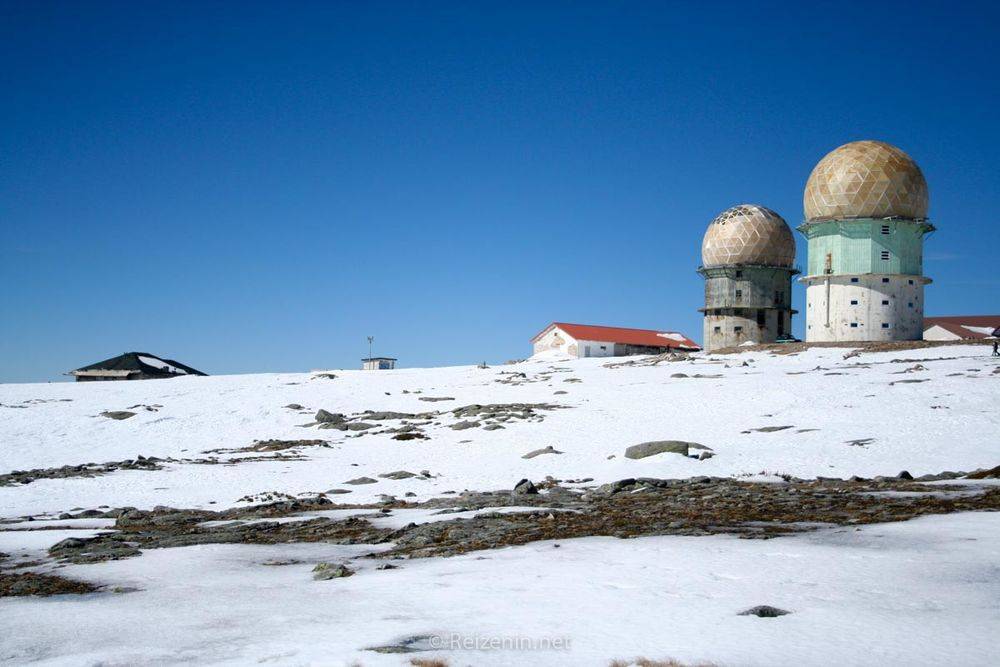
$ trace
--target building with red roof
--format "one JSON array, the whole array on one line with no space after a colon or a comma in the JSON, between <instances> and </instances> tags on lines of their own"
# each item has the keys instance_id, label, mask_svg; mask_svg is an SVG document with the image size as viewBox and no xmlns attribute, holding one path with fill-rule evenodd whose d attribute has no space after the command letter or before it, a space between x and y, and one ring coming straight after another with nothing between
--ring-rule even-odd
<instances>
[{"instance_id":1,"label":"building with red roof","mask_svg":"<svg viewBox=\"0 0 1000 667\"><path fill-rule=\"evenodd\" d=\"M1000 337L1000 315L976 315L972 316L957 316L925 317L923 321L924 331L923 336L924 340L946 341L951 340L973 340Z\"/></svg>"},{"instance_id":2,"label":"building with red roof","mask_svg":"<svg viewBox=\"0 0 1000 667\"><path fill-rule=\"evenodd\" d=\"M534 347L534 355L546 352L558 352L575 358L659 354L672 351L686 352L701 350L700 345L678 332L553 322L531 339Z\"/></svg>"}]
</instances>

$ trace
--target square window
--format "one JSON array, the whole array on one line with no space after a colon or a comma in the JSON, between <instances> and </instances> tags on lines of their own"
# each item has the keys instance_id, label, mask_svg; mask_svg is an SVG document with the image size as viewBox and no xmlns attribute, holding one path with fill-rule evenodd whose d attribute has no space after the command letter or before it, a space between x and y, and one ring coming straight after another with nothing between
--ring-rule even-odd
<instances>
[{"instance_id":1,"label":"square window","mask_svg":"<svg viewBox=\"0 0 1000 667\"><path fill-rule=\"evenodd\" d=\"M908 305L909 308L913 308L913 303L911 302L909 302Z\"/></svg>"},{"instance_id":2,"label":"square window","mask_svg":"<svg viewBox=\"0 0 1000 667\"><path fill-rule=\"evenodd\" d=\"M915 284L914 283L914 282L911 278L909 281L908 279L908 284L911 285Z\"/></svg>"},{"instance_id":3,"label":"square window","mask_svg":"<svg viewBox=\"0 0 1000 667\"><path fill-rule=\"evenodd\" d=\"M884 260L889 260L890 258L890 252L888 251L881 251L881 259Z\"/></svg>"},{"instance_id":4,"label":"square window","mask_svg":"<svg viewBox=\"0 0 1000 667\"><path fill-rule=\"evenodd\" d=\"M734 332L738 332L736 333L742 332L743 328L742 326L735 326L734 328Z\"/></svg>"},{"instance_id":5,"label":"square window","mask_svg":"<svg viewBox=\"0 0 1000 667\"><path fill-rule=\"evenodd\" d=\"M852 328L858 328L858 323L854 322L850 324L851 329Z\"/></svg>"},{"instance_id":6,"label":"square window","mask_svg":"<svg viewBox=\"0 0 1000 667\"><path fill-rule=\"evenodd\" d=\"M857 283L859 282L859 278L855 277L854 277L849 281L852 283Z\"/></svg>"},{"instance_id":7,"label":"square window","mask_svg":"<svg viewBox=\"0 0 1000 667\"><path fill-rule=\"evenodd\" d=\"M882 305L889 305L889 300L882 300Z\"/></svg>"},{"instance_id":8,"label":"square window","mask_svg":"<svg viewBox=\"0 0 1000 667\"><path fill-rule=\"evenodd\" d=\"M889 323L882 323L881 326L882 329L889 329L890 327Z\"/></svg>"},{"instance_id":9,"label":"square window","mask_svg":"<svg viewBox=\"0 0 1000 667\"><path fill-rule=\"evenodd\" d=\"M719 326L715 326L713 330L715 334L716 333L721 333L721 327Z\"/></svg>"},{"instance_id":10,"label":"square window","mask_svg":"<svg viewBox=\"0 0 1000 667\"><path fill-rule=\"evenodd\" d=\"M890 283L889 278L882 278L882 283Z\"/></svg>"},{"instance_id":11,"label":"square window","mask_svg":"<svg viewBox=\"0 0 1000 667\"><path fill-rule=\"evenodd\" d=\"M741 278L743 274L742 270L737 270L735 273L735 277L737 278Z\"/></svg>"},{"instance_id":12,"label":"square window","mask_svg":"<svg viewBox=\"0 0 1000 667\"><path fill-rule=\"evenodd\" d=\"M881 228L881 233L884 235L888 235L890 232L890 226L888 225L882 225Z\"/></svg>"},{"instance_id":13,"label":"square window","mask_svg":"<svg viewBox=\"0 0 1000 667\"><path fill-rule=\"evenodd\" d=\"M858 305L858 300L851 300L850 303L852 305Z\"/></svg>"}]
</instances>

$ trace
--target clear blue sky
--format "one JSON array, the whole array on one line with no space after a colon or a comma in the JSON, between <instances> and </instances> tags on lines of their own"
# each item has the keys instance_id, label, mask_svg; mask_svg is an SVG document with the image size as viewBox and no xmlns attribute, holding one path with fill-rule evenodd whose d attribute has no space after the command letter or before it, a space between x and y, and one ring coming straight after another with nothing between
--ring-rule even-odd
<instances>
[{"instance_id":1,"label":"clear blue sky","mask_svg":"<svg viewBox=\"0 0 1000 667\"><path fill-rule=\"evenodd\" d=\"M702 280L696 273L704 228L718 212L741 201L767 205L796 225L802 218L801 192L811 168L826 152L847 141L870 138L896 143L918 160L931 186L931 217L939 229L926 243L927 314L993 313L1000 310L1000 279L997 275L1000 129L1000 80L996 61L1000 16L996 3L589 3L25 2L0 2L0 280L0 381L51 381L70 369L133 349L168 356L213 374L356 366L372 333L377 351L410 366L502 361L529 355L529 338L551 320L679 330L700 340ZM796 307L802 309L804 290L795 286Z\"/></svg>"}]
</instances>

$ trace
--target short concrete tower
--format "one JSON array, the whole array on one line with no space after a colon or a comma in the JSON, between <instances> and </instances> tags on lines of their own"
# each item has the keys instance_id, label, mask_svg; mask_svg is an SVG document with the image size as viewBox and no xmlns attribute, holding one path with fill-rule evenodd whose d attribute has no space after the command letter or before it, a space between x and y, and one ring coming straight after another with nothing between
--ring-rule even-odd
<instances>
[{"instance_id":1,"label":"short concrete tower","mask_svg":"<svg viewBox=\"0 0 1000 667\"><path fill-rule=\"evenodd\" d=\"M758 205L744 204L726 210L713 220L705 233L702 249L703 265L697 270L705 279L704 331L703 345L706 352L747 342L768 343L791 333L791 317L797 311L791 310L791 279L798 271L793 267L795 256L795 242L791 230L781 216L769 209Z\"/></svg>"},{"instance_id":2,"label":"short concrete tower","mask_svg":"<svg viewBox=\"0 0 1000 667\"><path fill-rule=\"evenodd\" d=\"M807 285L807 342L920 340L923 335L924 285L932 281L922 275L923 236L934 230L927 217L929 200L927 184L919 167L906 153L891 145L876 141L856 141L840 147L826 155L811 172L804 194L805 222L798 228L808 241L808 272L801 280Z\"/></svg>"}]
</instances>

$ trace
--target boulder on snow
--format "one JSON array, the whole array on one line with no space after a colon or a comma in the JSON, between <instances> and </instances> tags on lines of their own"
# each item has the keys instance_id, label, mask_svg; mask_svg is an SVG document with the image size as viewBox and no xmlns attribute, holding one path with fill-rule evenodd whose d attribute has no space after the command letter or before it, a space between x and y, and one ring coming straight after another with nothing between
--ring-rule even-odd
<instances>
[{"instance_id":1,"label":"boulder on snow","mask_svg":"<svg viewBox=\"0 0 1000 667\"><path fill-rule=\"evenodd\" d=\"M771 618L786 615L790 613L789 611L767 605L758 605L740 612L738 615L745 616L756 616L762 618Z\"/></svg>"},{"instance_id":2,"label":"boulder on snow","mask_svg":"<svg viewBox=\"0 0 1000 667\"><path fill-rule=\"evenodd\" d=\"M369 477L360 477L344 482L344 484L357 485L361 485L377 483L377 480L373 479Z\"/></svg>"},{"instance_id":3,"label":"boulder on snow","mask_svg":"<svg viewBox=\"0 0 1000 667\"><path fill-rule=\"evenodd\" d=\"M538 494L538 491L534 484L528 479L521 479L515 486L513 492L516 495L534 495Z\"/></svg>"},{"instance_id":4,"label":"boulder on snow","mask_svg":"<svg viewBox=\"0 0 1000 667\"><path fill-rule=\"evenodd\" d=\"M122 420L127 419L135 415L136 413L130 411L126 411L106 411L99 414L104 417L116 420Z\"/></svg>"},{"instance_id":5,"label":"boulder on snow","mask_svg":"<svg viewBox=\"0 0 1000 667\"><path fill-rule=\"evenodd\" d=\"M528 453L522 456L523 459L530 459L541 455L548 454L561 454L564 452L554 449L551 445L544 448L538 449Z\"/></svg>"},{"instance_id":6,"label":"boulder on snow","mask_svg":"<svg viewBox=\"0 0 1000 667\"><path fill-rule=\"evenodd\" d=\"M332 413L320 408L314 418L317 423L343 423L346 419L344 415L340 413Z\"/></svg>"},{"instance_id":7,"label":"boulder on snow","mask_svg":"<svg viewBox=\"0 0 1000 667\"><path fill-rule=\"evenodd\" d=\"M352 576L355 572L343 564L337 564L326 562L322 562L313 567L313 578L316 580L327 580Z\"/></svg>"},{"instance_id":8,"label":"boulder on snow","mask_svg":"<svg viewBox=\"0 0 1000 667\"><path fill-rule=\"evenodd\" d=\"M695 449L712 451L709 448L697 443L681 441L669 441L653 441L642 443L628 447L625 452L625 457L632 459L640 459L663 453L675 453L688 457L690 449Z\"/></svg>"}]
</instances>

